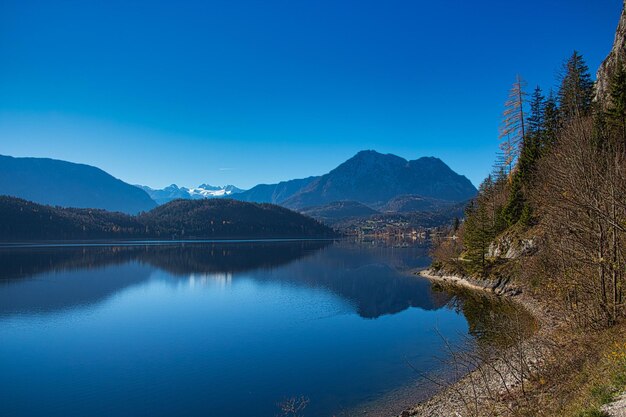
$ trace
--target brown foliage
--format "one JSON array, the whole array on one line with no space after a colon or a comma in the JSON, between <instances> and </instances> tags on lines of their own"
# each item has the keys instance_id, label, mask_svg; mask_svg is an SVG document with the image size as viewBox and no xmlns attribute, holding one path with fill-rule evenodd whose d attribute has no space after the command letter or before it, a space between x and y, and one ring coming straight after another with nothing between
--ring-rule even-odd
<instances>
[{"instance_id":1,"label":"brown foliage","mask_svg":"<svg viewBox=\"0 0 626 417\"><path fill-rule=\"evenodd\" d=\"M622 297L624 262L623 254L626 228L626 157L623 146L617 146L619 140L609 132L599 131L590 118L577 118L564 128L554 149L540 163L538 188L533 196L541 218L541 226L546 235L543 251L549 254L554 275L548 277L550 287L563 297L580 324L598 327L612 324L623 314Z\"/></svg>"}]
</instances>

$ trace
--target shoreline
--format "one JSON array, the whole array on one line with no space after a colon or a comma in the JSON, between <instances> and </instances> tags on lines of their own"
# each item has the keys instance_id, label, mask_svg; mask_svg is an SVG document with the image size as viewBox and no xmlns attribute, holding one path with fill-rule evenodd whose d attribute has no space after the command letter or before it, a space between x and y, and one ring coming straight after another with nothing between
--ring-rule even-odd
<instances>
[{"instance_id":1,"label":"shoreline","mask_svg":"<svg viewBox=\"0 0 626 417\"><path fill-rule=\"evenodd\" d=\"M523 292L520 288L510 285L508 280L501 280L494 282L487 280L481 280L465 277L449 274L443 274L435 272L430 268L424 269L413 271L413 275L418 275L431 281L443 284L466 288L472 290L488 292L500 296L514 297L522 294Z\"/></svg>"},{"instance_id":2,"label":"shoreline","mask_svg":"<svg viewBox=\"0 0 626 417\"><path fill-rule=\"evenodd\" d=\"M398 416L403 417L415 416L430 417L466 415L469 408L477 408L488 407L492 410L499 405L490 403L489 397L493 396L495 391L497 397L504 398L519 390L520 380L507 373L508 359L503 357L491 359L454 382L438 390L426 399L402 411ZM536 322L538 327L535 333L521 344L534 348L534 342L542 340L558 326L558 320L543 303L525 293L519 288L512 286L507 282L495 282L477 280L470 278L436 272L429 268L415 271L411 273L438 284L488 293L500 297L505 297L511 300L526 310ZM529 356L528 361L532 368L537 368L545 361L541 352L533 351ZM499 412L506 413L506 406ZM515 352L507 352L507 356Z\"/></svg>"}]
</instances>

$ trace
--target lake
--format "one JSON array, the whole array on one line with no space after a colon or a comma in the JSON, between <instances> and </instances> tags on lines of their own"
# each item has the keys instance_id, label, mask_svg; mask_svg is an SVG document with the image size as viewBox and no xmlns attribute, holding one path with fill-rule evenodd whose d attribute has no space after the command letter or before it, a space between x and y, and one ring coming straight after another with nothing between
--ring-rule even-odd
<instances>
[{"instance_id":1,"label":"lake","mask_svg":"<svg viewBox=\"0 0 626 417\"><path fill-rule=\"evenodd\" d=\"M463 313L462 300L446 292L433 290L429 282L406 272L429 264L427 247L391 247L374 243L311 241L217 242L157 243L0 247L0 414L8 416L280 416L278 404L289 398L306 397L309 401L303 416L328 416L345 414L415 382L421 372L431 372L442 366L435 356L446 356L442 335L455 344L477 326Z\"/></svg>"}]
</instances>

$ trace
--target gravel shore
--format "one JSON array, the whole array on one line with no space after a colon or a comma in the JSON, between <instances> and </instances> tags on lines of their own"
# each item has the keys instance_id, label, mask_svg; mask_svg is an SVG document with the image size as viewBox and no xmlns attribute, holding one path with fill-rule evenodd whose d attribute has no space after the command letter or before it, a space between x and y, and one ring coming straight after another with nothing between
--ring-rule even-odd
<instances>
[{"instance_id":1,"label":"gravel shore","mask_svg":"<svg viewBox=\"0 0 626 417\"><path fill-rule=\"evenodd\" d=\"M403 411L400 416L404 417L411 416L437 417L446 416L467 416L492 415L505 416L510 413L515 406L515 399L529 376L526 372L519 372L520 367L515 366L520 350L524 352L523 363L530 374L541 366L548 352L543 342L558 324L557 318L542 304L507 283L495 283L442 274L429 270L423 270L415 273L434 282L507 296L527 310L535 319L539 326L537 332L520 346L508 349L500 356L484 364L454 383L442 389L427 400Z\"/></svg>"}]
</instances>

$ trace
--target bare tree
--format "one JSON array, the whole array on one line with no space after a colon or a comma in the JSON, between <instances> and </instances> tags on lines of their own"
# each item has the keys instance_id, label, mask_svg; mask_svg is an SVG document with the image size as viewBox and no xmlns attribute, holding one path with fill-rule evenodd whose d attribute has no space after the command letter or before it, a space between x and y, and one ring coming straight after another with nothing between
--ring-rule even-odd
<instances>
[{"instance_id":1,"label":"bare tree","mask_svg":"<svg viewBox=\"0 0 626 417\"><path fill-rule=\"evenodd\" d=\"M525 120L524 107L527 95L525 91L526 83L518 74L516 80L511 87L507 101L505 103L505 109L503 113L503 120L500 130L500 134L502 157L501 163L507 171L507 174L511 172L519 155L521 146L525 136Z\"/></svg>"}]
</instances>

